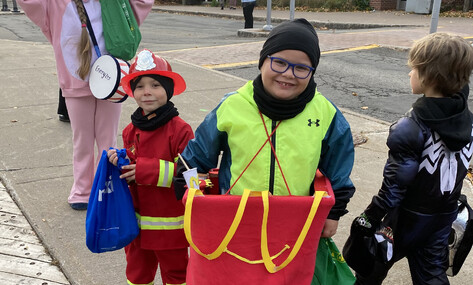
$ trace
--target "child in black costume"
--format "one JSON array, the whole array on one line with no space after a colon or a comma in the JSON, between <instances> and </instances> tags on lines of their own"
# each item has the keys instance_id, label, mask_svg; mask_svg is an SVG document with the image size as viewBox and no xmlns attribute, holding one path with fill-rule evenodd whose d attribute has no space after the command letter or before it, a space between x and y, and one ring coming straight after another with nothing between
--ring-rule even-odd
<instances>
[{"instance_id":1,"label":"child in black costume","mask_svg":"<svg viewBox=\"0 0 473 285\"><path fill-rule=\"evenodd\" d=\"M367 235L372 235L383 218L398 209L397 225L394 229L394 248L392 259L387 263L376 263L373 272L368 276L362 276L358 271L356 284L381 284L394 263L405 257L408 259L413 285L424 284L449 284L446 273L448 265L448 237L458 209L457 201L461 193L463 180L467 173L473 149L471 143L473 139L472 132L473 114L469 111L467 103L469 78L473 68L473 47L463 38L443 33L433 33L417 41L409 53L408 65L412 69L409 75L413 94L425 94L415 102L408 113L391 126L387 142L389 149L389 156L384 169L382 186L377 195L373 197L372 202L353 223L352 231L360 231Z\"/></svg>"}]
</instances>

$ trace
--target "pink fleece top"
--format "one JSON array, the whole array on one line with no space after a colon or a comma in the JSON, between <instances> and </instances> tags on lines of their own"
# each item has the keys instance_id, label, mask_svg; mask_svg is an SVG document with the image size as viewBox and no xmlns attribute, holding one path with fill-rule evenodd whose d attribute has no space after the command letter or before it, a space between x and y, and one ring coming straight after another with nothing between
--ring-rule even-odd
<instances>
[{"instance_id":1,"label":"pink fleece top","mask_svg":"<svg viewBox=\"0 0 473 285\"><path fill-rule=\"evenodd\" d=\"M70 0L16 0L27 15L42 31L52 45L54 50L58 75L59 85L62 90L64 97L70 97L91 96L91 93L88 82L88 76L84 81L79 77L76 72L79 66L79 62L77 54L77 48L80 40L81 30L82 29L80 19L74 2ZM83 0L84 5L88 15L102 55L109 54L105 47L101 16L101 8L99 0ZM150 11L155 0L131 0L129 1L134 12L135 17L139 25L142 23ZM97 59L97 55L94 49L92 52L92 63Z\"/></svg>"}]
</instances>

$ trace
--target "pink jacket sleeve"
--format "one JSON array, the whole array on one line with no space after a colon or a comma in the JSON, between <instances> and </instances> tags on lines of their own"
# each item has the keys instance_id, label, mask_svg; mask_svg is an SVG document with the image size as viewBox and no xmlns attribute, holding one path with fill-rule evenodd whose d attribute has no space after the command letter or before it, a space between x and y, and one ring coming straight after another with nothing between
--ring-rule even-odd
<instances>
[{"instance_id":1,"label":"pink jacket sleeve","mask_svg":"<svg viewBox=\"0 0 473 285\"><path fill-rule=\"evenodd\" d=\"M151 10L152 7L154 3L154 0L129 0L131 6L134 12L135 17L137 21L138 25L141 25Z\"/></svg>"},{"instance_id":2,"label":"pink jacket sleeve","mask_svg":"<svg viewBox=\"0 0 473 285\"><path fill-rule=\"evenodd\" d=\"M49 41L51 41L51 33L49 28L48 5L48 1L40 0L17 0L18 5L21 7L30 20L38 26Z\"/></svg>"}]
</instances>

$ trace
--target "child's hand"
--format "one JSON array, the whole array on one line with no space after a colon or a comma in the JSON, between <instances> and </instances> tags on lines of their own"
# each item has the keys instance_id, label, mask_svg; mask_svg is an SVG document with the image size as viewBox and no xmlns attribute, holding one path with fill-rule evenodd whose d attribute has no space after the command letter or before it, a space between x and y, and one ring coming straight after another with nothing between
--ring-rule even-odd
<instances>
[{"instance_id":1,"label":"child's hand","mask_svg":"<svg viewBox=\"0 0 473 285\"><path fill-rule=\"evenodd\" d=\"M352 223L351 230L360 233L365 236L370 236L374 235L374 234L379 223L379 222L374 221L373 219L369 219L367 215L363 212L361 215L356 218L355 219Z\"/></svg>"},{"instance_id":2,"label":"child's hand","mask_svg":"<svg viewBox=\"0 0 473 285\"><path fill-rule=\"evenodd\" d=\"M110 149L107 151L107 155L109 159L109 162L113 164L115 166L117 166L118 158L118 156L116 152L116 149Z\"/></svg>"},{"instance_id":3,"label":"child's hand","mask_svg":"<svg viewBox=\"0 0 473 285\"><path fill-rule=\"evenodd\" d=\"M338 220L326 219L321 236L321 237L328 238L329 238L335 235L337 231L338 225Z\"/></svg>"},{"instance_id":4,"label":"child's hand","mask_svg":"<svg viewBox=\"0 0 473 285\"><path fill-rule=\"evenodd\" d=\"M131 164L127 165L124 165L121 170L126 172L121 175L120 176L121 179L125 178L127 182L128 183L129 183L135 180L135 174L136 164Z\"/></svg>"},{"instance_id":5,"label":"child's hand","mask_svg":"<svg viewBox=\"0 0 473 285\"><path fill-rule=\"evenodd\" d=\"M125 149L121 149L109 148L108 152L107 150L107 155L109 159L109 162L113 164L115 166L121 167L124 165L125 165L129 164L130 160L128 157L128 156Z\"/></svg>"}]
</instances>

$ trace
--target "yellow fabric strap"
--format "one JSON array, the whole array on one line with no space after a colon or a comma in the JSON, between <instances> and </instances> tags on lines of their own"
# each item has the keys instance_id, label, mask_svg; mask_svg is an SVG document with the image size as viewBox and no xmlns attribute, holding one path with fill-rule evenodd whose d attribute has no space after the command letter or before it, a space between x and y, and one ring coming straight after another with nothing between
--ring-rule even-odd
<instances>
[{"instance_id":1,"label":"yellow fabric strap","mask_svg":"<svg viewBox=\"0 0 473 285\"><path fill-rule=\"evenodd\" d=\"M183 224L184 216L170 217L158 217L142 216L135 212L137 219L139 228L143 230L168 230L183 229Z\"/></svg>"},{"instance_id":2,"label":"yellow fabric strap","mask_svg":"<svg viewBox=\"0 0 473 285\"><path fill-rule=\"evenodd\" d=\"M174 175L174 163L164 160L159 159L159 172L157 184L158 187L167 187L167 188L171 187L173 175Z\"/></svg>"},{"instance_id":3,"label":"yellow fabric strap","mask_svg":"<svg viewBox=\"0 0 473 285\"><path fill-rule=\"evenodd\" d=\"M191 234L191 222L192 206L195 195L199 196L203 196L202 191L192 188L189 189L185 207L184 224L184 229L186 237L191 247L199 254L209 260L217 258L224 252L225 252L244 262L251 264L261 263L261 261L252 261L238 255L238 254L228 251L227 247L234 235L241 221L247 202L249 196L261 196L263 203L263 217L261 229L261 250L263 261L268 272L274 273L282 269L288 265L298 253L302 244L306 237L316 213L325 192L316 190L311 208L305 223L288 257L277 267L271 260L277 257L289 247L287 244L280 253L272 257L270 256L268 247L267 226L269 207L269 191L252 191L245 188L233 221L227 233L220 244L215 251L209 254L203 253L193 242Z\"/></svg>"},{"instance_id":4,"label":"yellow fabric strap","mask_svg":"<svg viewBox=\"0 0 473 285\"><path fill-rule=\"evenodd\" d=\"M241 221L246 205L249 196L251 191L247 189L245 189L241 197L239 205L236 213L232 223L227 233L220 244L215 251L209 254L203 253L194 243L192 239L191 232L191 222L192 206L195 194L199 196L203 195L201 191L193 188L189 189L185 207L184 224L184 228L185 234L190 246L199 254L209 260L212 260L218 257L222 254L233 237Z\"/></svg>"},{"instance_id":5,"label":"yellow fabric strap","mask_svg":"<svg viewBox=\"0 0 473 285\"><path fill-rule=\"evenodd\" d=\"M226 249L224 252L246 263L251 264L258 264L263 263L263 259L257 260L250 260L235 253ZM278 253L275 255L270 258L273 259L274 259L281 255L283 252L290 248L290 246L286 244L282 250Z\"/></svg>"},{"instance_id":6,"label":"yellow fabric strap","mask_svg":"<svg viewBox=\"0 0 473 285\"><path fill-rule=\"evenodd\" d=\"M263 213L263 218L261 230L261 250L264 264L268 272L274 273L282 269L288 265L293 259L297 254L309 230L316 212L323 196L326 193L323 191L316 191L315 193L313 202L308 216L299 236L296 241L293 248L290 253L288 257L280 265L276 266L272 261L269 252L268 248L267 233L267 226L269 207L269 202L268 193L263 193L262 199L264 208Z\"/></svg>"}]
</instances>

